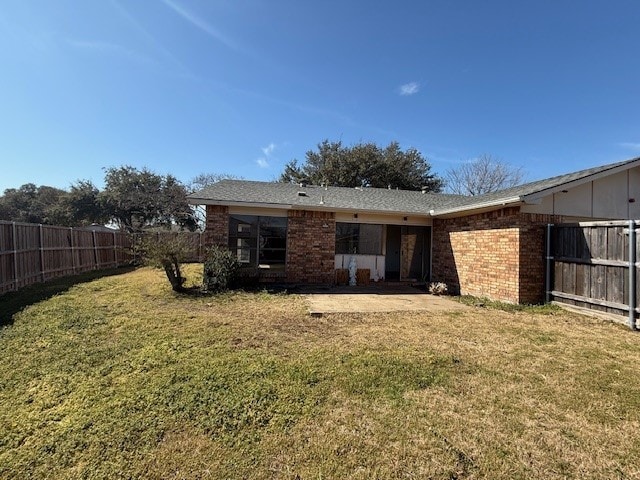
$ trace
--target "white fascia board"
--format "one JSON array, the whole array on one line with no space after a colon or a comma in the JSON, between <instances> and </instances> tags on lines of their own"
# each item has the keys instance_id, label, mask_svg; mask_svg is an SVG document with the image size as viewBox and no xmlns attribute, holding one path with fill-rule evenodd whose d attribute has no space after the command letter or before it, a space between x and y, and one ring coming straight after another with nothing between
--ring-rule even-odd
<instances>
[{"instance_id":1,"label":"white fascia board","mask_svg":"<svg viewBox=\"0 0 640 480\"><path fill-rule=\"evenodd\" d=\"M509 205L522 203L522 198L518 196L512 197L490 201L471 204L465 206L449 208L450 209L434 210L431 216L435 217L460 213L468 213L470 214L478 210L482 210L494 207L501 207Z\"/></svg>"}]
</instances>

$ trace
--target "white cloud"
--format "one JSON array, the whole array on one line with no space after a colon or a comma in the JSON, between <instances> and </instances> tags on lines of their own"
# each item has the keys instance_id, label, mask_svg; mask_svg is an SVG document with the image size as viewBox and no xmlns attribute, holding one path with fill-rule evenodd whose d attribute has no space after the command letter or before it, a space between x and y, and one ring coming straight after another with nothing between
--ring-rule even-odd
<instances>
[{"instance_id":1,"label":"white cloud","mask_svg":"<svg viewBox=\"0 0 640 480\"><path fill-rule=\"evenodd\" d=\"M261 157L256 160L256 163L259 167L264 168L268 168L269 166L269 164L265 157Z\"/></svg>"},{"instance_id":2,"label":"white cloud","mask_svg":"<svg viewBox=\"0 0 640 480\"><path fill-rule=\"evenodd\" d=\"M213 38L230 48L238 51L238 48L236 44L200 17L190 12L173 0L162 0L164 4L194 26Z\"/></svg>"},{"instance_id":3,"label":"white cloud","mask_svg":"<svg viewBox=\"0 0 640 480\"><path fill-rule=\"evenodd\" d=\"M410 82L400 86L398 90L400 95L403 96L409 96L418 93L420 86L418 82Z\"/></svg>"},{"instance_id":4,"label":"white cloud","mask_svg":"<svg viewBox=\"0 0 640 480\"><path fill-rule=\"evenodd\" d=\"M640 151L640 143L634 142L620 142L622 143L618 143L618 146L628 149Z\"/></svg>"},{"instance_id":5,"label":"white cloud","mask_svg":"<svg viewBox=\"0 0 640 480\"><path fill-rule=\"evenodd\" d=\"M266 157L270 157L276 148L276 143L275 145L272 141L268 146L260 148Z\"/></svg>"}]
</instances>

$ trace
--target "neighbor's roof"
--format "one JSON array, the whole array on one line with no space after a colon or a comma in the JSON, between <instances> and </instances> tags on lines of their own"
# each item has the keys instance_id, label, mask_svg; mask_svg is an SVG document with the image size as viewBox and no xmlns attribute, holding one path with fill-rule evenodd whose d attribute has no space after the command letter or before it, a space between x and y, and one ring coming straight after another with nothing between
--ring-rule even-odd
<instances>
[{"instance_id":1,"label":"neighbor's roof","mask_svg":"<svg viewBox=\"0 0 640 480\"><path fill-rule=\"evenodd\" d=\"M371 188L357 188L310 186L302 187L296 184L234 180L224 180L190 195L188 200L193 204L211 204L316 210L343 211L356 211L384 213L429 215L433 216L454 214L512 204L527 203L536 203L543 197L564 189L569 188L640 165L640 156L630 160L587 169L525 184L493 193L475 196L467 196L427 193L413 191Z\"/></svg>"}]
</instances>

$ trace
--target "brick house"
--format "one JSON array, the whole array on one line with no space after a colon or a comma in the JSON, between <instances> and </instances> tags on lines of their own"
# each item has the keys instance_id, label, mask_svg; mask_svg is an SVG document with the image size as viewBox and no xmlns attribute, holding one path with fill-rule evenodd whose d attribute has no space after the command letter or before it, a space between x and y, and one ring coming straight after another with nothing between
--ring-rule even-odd
<instances>
[{"instance_id":1,"label":"brick house","mask_svg":"<svg viewBox=\"0 0 640 480\"><path fill-rule=\"evenodd\" d=\"M481 296L516 303L533 303L542 301L544 290L544 229L546 224L569 221L640 218L640 166L640 157L631 160L589 169L531 183L490 194L472 197L375 188L351 188L233 180L224 180L191 195L189 202L206 207L205 243L227 246L234 252L246 271L254 273L261 281L295 284L334 284L337 270L346 268L354 256L359 269L368 270L371 281L444 281L453 292Z\"/></svg>"}]
</instances>

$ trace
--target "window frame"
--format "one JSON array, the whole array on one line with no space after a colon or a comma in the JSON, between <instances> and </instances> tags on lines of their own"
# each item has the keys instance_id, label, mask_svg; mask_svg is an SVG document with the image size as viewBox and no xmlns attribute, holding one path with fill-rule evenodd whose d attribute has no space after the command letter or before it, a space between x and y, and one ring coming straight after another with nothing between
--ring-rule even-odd
<instances>
[{"instance_id":1,"label":"window frame","mask_svg":"<svg viewBox=\"0 0 640 480\"><path fill-rule=\"evenodd\" d=\"M267 269L278 271L286 271L287 255L288 217L273 217L269 216L229 214L229 228L228 245L243 269L255 268L260 270Z\"/></svg>"},{"instance_id":2,"label":"window frame","mask_svg":"<svg viewBox=\"0 0 640 480\"><path fill-rule=\"evenodd\" d=\"M354 223L350 222L336 222L336 230L335 253L345 255L383 255L383 248L384 228L383 224ZM375 242L367 240L368 237L362 237L362 225L369 227L378 227L378 237ZM351 233L347 230L351 228ZM342 238L338 237L343 234Z\"/></svg>"}]
</instances>

